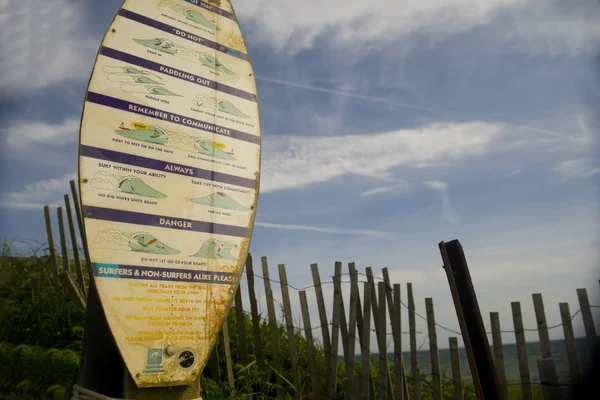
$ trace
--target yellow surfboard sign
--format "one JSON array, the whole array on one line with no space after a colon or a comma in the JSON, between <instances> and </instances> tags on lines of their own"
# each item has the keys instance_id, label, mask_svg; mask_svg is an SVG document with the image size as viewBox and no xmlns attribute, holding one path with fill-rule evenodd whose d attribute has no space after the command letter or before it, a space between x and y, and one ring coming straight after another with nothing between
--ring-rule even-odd
<instances>
[{"instance_id":1,"label":"yellow surfboard sign","mask_svg":"<svg viewBox=\"0 0 600 400\"><path fill-rule=\"evenodd\" d=\"M125 0L103 38L94 66L85 101L80 134L79 178L86 238L95 285L112 334L132 378L139 388L189 385L198 379L227 315L238 287L252 236L259 187L261 136L256 85L252 68L240 28L229 0L215 2L175 0Z\"/></svg>"}]
</instances>

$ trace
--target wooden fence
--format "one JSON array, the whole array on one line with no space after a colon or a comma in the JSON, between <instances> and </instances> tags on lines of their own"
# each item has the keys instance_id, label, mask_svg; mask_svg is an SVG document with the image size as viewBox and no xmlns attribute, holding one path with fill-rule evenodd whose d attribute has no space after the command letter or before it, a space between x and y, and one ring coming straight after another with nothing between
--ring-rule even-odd
<instances>
[{"instance_id":1,"label":"wooden fence","mask_svg":"<svg viewBox=\"0 0 600 400\"><path fill-rule=\"evenodd\" d=\"M243 306L241 288L237 291L231 313L234 325L225 323L219 337L220 346L215 346L207 367L211 379L218 382L225 381L233 399L240 389L235 375L242 368L256 368L260 371L270 371L267 382L261 382L261 391L270 383L279 398L288 397L318 399L344 398L349 399L462 399L475 397L473 390L463 382L458 347L460 332L436 323L433 298L425 298L425 316L417 312L411 283L401 284L390 281L388 268L384 268L378 278L369 266L362 273L350 262L345 273L342 262L335 262L333 281L322 281L318 264L310 265L313 284L299 289L288 282L285 264L278 265L278 279L270 278L267 257L261 257L261 274L257 273L250 254L246 262L245 275L250 309ZM597 338L592 309L586 289L577 289L578 310L572 314L568 303L559 303L561 325L547 326L542 295L538 293L532 295L542 356L537 362L539 380L532 381L520 302L511 302L513 330L501 330L499 312L490 312L491 344L503 399L511 398L512 386L520 387L518 398L561 399L573 384L579 381L581 374L572 321L579 313L583 320L589 354L596 354ZM55 246L49 207L44 209L47 225L50 260L54 277L72 299L85 307L86 297L87 265L81 261L74 221L68 196L64 196L70 242L67 238L62 207L57 210L59 220L60 258ZM559 381L550 343L549 329L563 329L570 376ZM501 332L515 334L520 380L511 383L507 378ZM422 374L417 355L424 342L417 346L416 318L426 320L431 374ZM442 375L437 336L438 328L454 333L448 342L451 366L451 376ZM281 327L276 318L272 284L280 287L283 304L284 323ZM307 299L307 291L315 291L319 326L312 326ZM259 315L259 301L256 295L259 279L264 287L267 316ZM333 285L333 307L328 313L323 292L323 285ZM302 322L295 322L290 301L297 295ZM408 333L410 351L406 361L402 352L403 336ZM219 365L224 356L226 372L222 378ZM408 332L404 331L403 312L408 314ZM350 284L350 293L342 293L342 283ZM230 341L232 335L236 336L238 348L232 348ZM314 331L321 331L321 341L316 340ZM318 360L325 364L325 372L320 368ZM406 294L406 302L401 297L403 289ZM391 336L391 350L387 345Z\"/></svg>"}]
</instances>

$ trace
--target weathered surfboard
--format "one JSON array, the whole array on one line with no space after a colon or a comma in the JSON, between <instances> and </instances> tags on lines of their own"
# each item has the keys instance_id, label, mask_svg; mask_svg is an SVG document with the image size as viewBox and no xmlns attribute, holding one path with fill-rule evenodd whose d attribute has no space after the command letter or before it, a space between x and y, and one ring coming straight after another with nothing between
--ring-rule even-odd
<instances>
[{"instance_id":1,"label":"weathered surfboard","mask_svg":"<svg viewBox=\"0 0 600 400\"><path fill-rule=\"evenodd\" d=\"M207 360L239 284L252 233L259 190L260 166L260 128L257 92L252 68L240 28L229 0L125 0L107 31L99 50L86 94L80 134L79 179L86 236L95 282L108 323L126 365L139 388L188 385L198 378Z\"/></svg>"}]
</instances>

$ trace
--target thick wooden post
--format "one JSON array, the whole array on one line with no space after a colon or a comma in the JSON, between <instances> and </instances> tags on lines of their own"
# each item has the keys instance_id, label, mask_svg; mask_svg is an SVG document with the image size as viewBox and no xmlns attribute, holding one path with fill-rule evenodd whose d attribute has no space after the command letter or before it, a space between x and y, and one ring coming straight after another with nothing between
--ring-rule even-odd
<instances>
[{"instance_id":1,"label":"thick wooden post","mask_svg":"<svg viewBox=\"0 0 600 400\"><path fill-rule=\"evenodd\" d=\"M440 242L439 247L454 303L473 378L474 387L478 398L489 400L496 400L501 398L501 393L497 375L476 295L463 249L459 241L455 240L447 243Z\"/></svg>"}]
</instances>

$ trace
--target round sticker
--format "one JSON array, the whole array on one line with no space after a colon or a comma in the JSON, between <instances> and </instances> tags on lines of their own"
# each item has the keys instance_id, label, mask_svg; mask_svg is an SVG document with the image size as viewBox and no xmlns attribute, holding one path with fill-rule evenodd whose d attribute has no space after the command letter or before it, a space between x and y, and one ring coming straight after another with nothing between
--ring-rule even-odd
<instances>
[{"instance_id":1,"label":"round sticker","mask_svg":"<svg viewBox=\"0 0 600 400\"><path fill-rule=\"evenodd\" d=\"M187 349L185 350L181 351L178 357L178 364L180 368L184 369L188 369L194 366L194 365L196 361L196 357L193 351Z\"/></svg>"}]
</instances>

